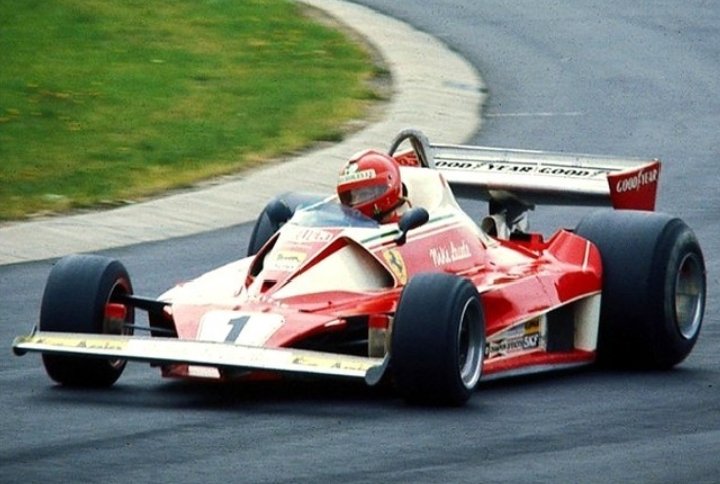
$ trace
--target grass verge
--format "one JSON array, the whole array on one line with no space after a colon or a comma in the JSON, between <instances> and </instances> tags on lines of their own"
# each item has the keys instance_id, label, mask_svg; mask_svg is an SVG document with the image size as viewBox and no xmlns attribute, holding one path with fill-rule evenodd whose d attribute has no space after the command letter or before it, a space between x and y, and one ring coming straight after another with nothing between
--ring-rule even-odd
<instances>
[{"instance_id":1,"label":"grass verge","mask_svg":"<svg viewBox=\"0 0 720 484\"><path fill-rule=\"evenodd\" d=\"M235 172L252 163L305 147L316 141L341 139L343 123L361 116L377 96L368 82L377 72L368 53L339 32L310 19L297 4L282 0L125 0L119 3L102 0L0 0L0 220L20 219L28 216L134 200L215 176Z\"/></svg>"}]
</instances>

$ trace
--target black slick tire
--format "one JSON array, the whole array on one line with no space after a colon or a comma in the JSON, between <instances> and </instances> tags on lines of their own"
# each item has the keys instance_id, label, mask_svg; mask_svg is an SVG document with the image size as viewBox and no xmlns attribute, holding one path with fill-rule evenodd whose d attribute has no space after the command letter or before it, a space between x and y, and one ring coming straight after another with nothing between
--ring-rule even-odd
<instances>
[{"instance_id":1,"label":"black slick tire","mask_svg":"<svg viewBox=\"0 0 720 484\"><path fill-rule=\"evenodd\" d=\"M425 273L414 276L403 290L399 301L392 328L390 365L398 392L408 403L458 406L463 404L470 398L481 376L485 341L484 315L477 290L469 280L443 273Z\"/></svg>"},{"instance_id":2,"label":"black slick tire","mask_svg":"<svg viewBox=\"0 0 720 484\"><path fill-rule=\"evenodd\" d=\"M132 285L125 267L118 261L104 257L88 255L74 255L62 258L53 267L47 281L42 300L39 325L39 331L105 334L115 333L130 334L133 330L112 327L105 317L105 306L116 297L125 294L132 294ZM125 367L126 361L78 357L61 355L43 354L42 358L47 374L55 381L66 386L99 387L110 386L119 378ZM128 306L123 324L132 325L134 321L134 309Z\"/></svg>"},{"instance_id":3,"label":"black slick tire","mask_svg":"<svg viewBox=\"0 0 720 484\"><path fill-rule=\"evenodd\" d=\"M701 328L706 296L705 266L702 251L692 230L679 218L653 212L604 210L592 213L583 219L577 227L576 233L594 243L600 251L603 265L603 288L598 345L598 361L609 366L632 368L666 369L676 365L687 357L696 343Z\"/></svg>"}]
</instances>

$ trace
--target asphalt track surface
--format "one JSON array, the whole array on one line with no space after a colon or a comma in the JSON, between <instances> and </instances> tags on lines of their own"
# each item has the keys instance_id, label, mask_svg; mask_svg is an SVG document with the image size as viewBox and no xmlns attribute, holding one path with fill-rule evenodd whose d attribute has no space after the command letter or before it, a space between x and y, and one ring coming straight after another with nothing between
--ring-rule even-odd
<instances>
[{"instance_id":1,"label":"asphalt track surface","mask_svg":"<svg viewBox=\"0 0 720 484\"><path fill-rule=\"evenodd\" d=\"M367 5L406 21L444 40L478 67L490 91L483 128L471 141L491 145L661 157L664 161L659 208L684 218L695 230L706 254L709 288L705 322L698 344L689 358L672 372L649 373L588 370L485 384L463 409L410 408L392 395L371 392L360 386L298 383L290 386L260 385L226 388L161 381L154 370L131 364L114 389L98 392L66 390L49 384L35 356L0 358L1 417L0 482L717 482L720 463L720 401L718 275L720 271L720 204L716 155L720 150L716 129L720 124L720 6L709 2L655 2L641 7L619 2L515 2L404 2L362 1ZM127 264L138 293L156 295L172 283L190 277L243 253L251 227L247 224L196 236L107 251ZM0 267L3 314L0 340L7 342L35 319L50 260ZM536 226L574 225L578 210L539 209L533 219Z\"/></svg>"}]
</instances>

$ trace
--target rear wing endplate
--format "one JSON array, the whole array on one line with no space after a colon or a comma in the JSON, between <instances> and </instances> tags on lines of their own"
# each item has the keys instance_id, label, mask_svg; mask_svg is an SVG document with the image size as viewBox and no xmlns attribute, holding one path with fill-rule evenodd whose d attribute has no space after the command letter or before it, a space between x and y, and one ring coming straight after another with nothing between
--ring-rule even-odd
<instances>
[{"instance_id":1,"label":"rear wing endplate","mask_svg":"<svg viewBox=\"0 0 720 484\"><path fill-rule=\"evenodd\" d=\"M536 204L610 206L616 209L654 210L661 164L657 159L647 160L632 158L618 158L605 156L494 148L463 145L431 144L423 134L416 130L404 130L394 140L389 151L400 164L438 169L449 183L456 195L505 204L511 202L520 203L530 207ZM407 140L413 149L395 154L399 146Z\"/></svg>"}]
</instances>

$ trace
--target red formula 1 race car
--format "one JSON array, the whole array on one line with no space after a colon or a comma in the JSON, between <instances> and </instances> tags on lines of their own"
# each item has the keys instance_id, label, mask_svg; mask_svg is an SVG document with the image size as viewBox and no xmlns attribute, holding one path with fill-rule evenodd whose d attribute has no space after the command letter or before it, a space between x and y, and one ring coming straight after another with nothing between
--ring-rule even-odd
<instances>
[{"instance_id":1,"label":"red formula 1 race car","mask_svg":"<svg viewBox=\"0 0 720 484\"><path fill-rule=\"evenodd\" d=\"M29 335L14 340L14 353L40 352L50 378L64 385L102 386L114 384L129 359L160 366L163 376L227 380L316 375L365 380L370 385L391 381L401 396L411 402L458 405L466 401L481 380L603 362L634 367L669 368L686 358L698 338L704 311L706 285L703 255L693 232L680 219L653 212L660 162L450 145L431 145L421 133L409 129L397 136L388 153L368 152L356 158L341 172L337 195L285 194L271 201L256 221L247 256L172 289L156 299L134 296L129 276L120 261L83 255L63 258L52 269L44 293L38 327ZM560 229L549 238L527 231L527 212L537 203L613 206L586 216L574 230ZM477 223L458 207L455 194L488 200L490 213ZM148 311L149 327L134 325L134 310Z\"/></svg>"}]
</instances>

